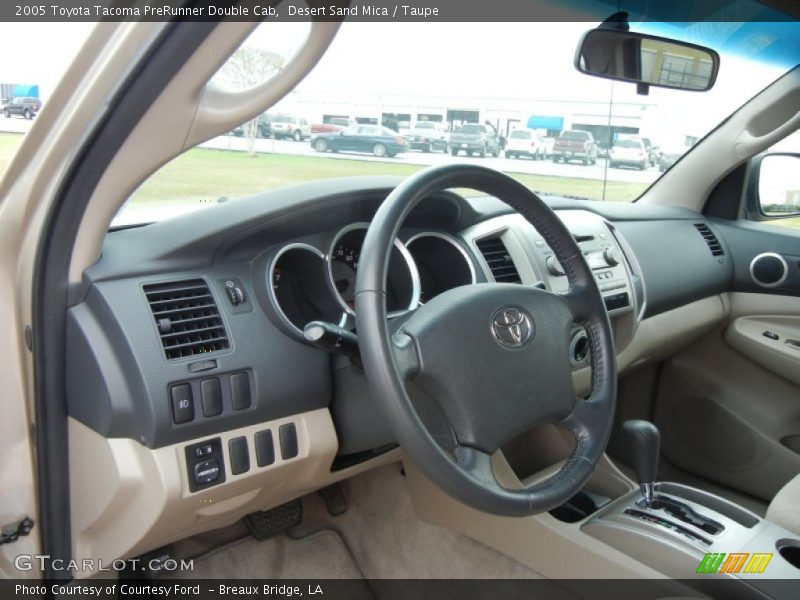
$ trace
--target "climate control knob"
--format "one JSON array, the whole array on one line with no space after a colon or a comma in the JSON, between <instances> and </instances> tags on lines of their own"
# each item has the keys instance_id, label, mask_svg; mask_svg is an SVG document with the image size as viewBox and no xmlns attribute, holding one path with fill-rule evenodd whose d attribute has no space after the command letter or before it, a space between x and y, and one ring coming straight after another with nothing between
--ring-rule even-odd
<instances>
[{"instance_id":1,"label":"climate control knob","mask_svg":"<svg viewBox=\"0 0 800 600\"><path fill-rule=\"evenodd\" d=\"M608 266L615 266L620 263L621 258L620 253L617 248L613 247L609 247L604 251L603 256Z\"/></svg>"}]
</instances>

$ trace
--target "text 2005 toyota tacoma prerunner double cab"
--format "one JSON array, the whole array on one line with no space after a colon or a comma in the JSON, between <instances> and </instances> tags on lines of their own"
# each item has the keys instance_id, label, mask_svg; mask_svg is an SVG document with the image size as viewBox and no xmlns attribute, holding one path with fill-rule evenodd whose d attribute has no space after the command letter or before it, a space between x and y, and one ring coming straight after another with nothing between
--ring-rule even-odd
<instances>
[{"instance_id":1,"label":"text 2005 toyota tacoma prerunner double cab","mask_svg":"<svg viewBox=\"0 0 800 600\"><path fill-rule=\"evenodd\" d=\"M148 579L154 585L186 579L448 579L545 580L548 597L601 597L598 579L629 580L654 586L630 597L795 598L800 570L800 144L800 30L794 4L737 0L736 23L704 2L687 13L638 2L571 2L582 22L528 22L507 6L509 23L305 22L106 21L95 26L6 166L0 182L0 351L2 467L0 573L14 580ZM609 147L621 136L645 136L656 145L691 148L666 171L607 170L604 158L590 153L584 165L435 154L347 157L288 142L224 136L268 110L318 122L331 115L376 124L423 120L508 133L521 126L551 138L578 132ZM351 593L381 596L392 591L373 583ZM475 48L455 43L479 34ZM252 77L232 77L246 64Z\"/></svg>"}]
</instances>

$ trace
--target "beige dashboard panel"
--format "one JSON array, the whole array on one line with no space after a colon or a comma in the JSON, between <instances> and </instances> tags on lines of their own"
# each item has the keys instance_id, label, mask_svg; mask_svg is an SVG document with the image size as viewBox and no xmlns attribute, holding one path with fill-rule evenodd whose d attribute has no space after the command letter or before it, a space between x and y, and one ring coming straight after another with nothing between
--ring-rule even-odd
<instances>
[{"instance_id":1,"label":"beige dashboard panel","mask_svg":"<svg viewBox=\"0 0 800 600\"><path fill-rule=\"evenodd\" d=\"M73 553L75 559L93 558L107 564L118 558L132 557L176 540L233 523L248 513L271 508L362 471L398 460L402 456L398 449L358 466L333 472L329 469L339 447L329 409L320 409L286 418L237 429L157 449L150 449L131 439L107 439L74 419L69 419L69 428ZM225 449L229 439L239 436L247 436L251 468L245 473L233 476L227 455L225 461L226 482L193 493L189 490L185 456L185 446L219 437ZM296 424L299 456L285 461L276 451L275 463L265 467L257 467L253 439L255 433L271 428L276 441L279 426L290 422ZM79 577L92 576L91 572L82 572Z\"/></svg>"}]
</instances>

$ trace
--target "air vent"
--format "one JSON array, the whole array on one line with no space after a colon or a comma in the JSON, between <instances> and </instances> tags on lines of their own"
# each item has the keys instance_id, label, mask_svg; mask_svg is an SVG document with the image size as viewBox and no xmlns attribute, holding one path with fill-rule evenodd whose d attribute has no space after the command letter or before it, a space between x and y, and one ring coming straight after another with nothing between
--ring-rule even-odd
<instances>
[{"instance_id":1,"label":"air vent","mask_svg":"<svg viewBox=\"0 0 800 600\"><path fill-rule=\"evenodd\" d=\"M716 236L706 224L701 223L697 223L693 225L700 233L706 242L711 252L712 256L724 256L724 251Z\"/></svg>"},{"instance_id":2,"label":"air vent","mask_svg":"<svg viewBox=\"0 0 800 600\"><path fill-rule=\"evenodd\" d=\"M229 348L229 341L219 311L207 285L202 279L145 285L144 288L167 359L171 360L213 352Z\"/></svg>"},{"instance_id":3,"label":"air vent","mask_svg":"<svg viewBox=\"0 0 800 600\"><path fill-rule=\"evenodd\" d=\"M496 282L511 283L521 283L521 279L513 261L501 237L496 237L486 238L476 241L476 245L486 261L493 275Z\"/></svg>"}]
</instances>

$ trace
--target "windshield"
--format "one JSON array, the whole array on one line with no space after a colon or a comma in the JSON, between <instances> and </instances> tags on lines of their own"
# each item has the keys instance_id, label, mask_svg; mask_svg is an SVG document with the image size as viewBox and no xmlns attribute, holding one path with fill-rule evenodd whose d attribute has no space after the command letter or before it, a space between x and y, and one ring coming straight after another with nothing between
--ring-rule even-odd
<instances>
[{"instance_id":1,"label":"windshield","mask_svg":"<svg viewBox=\"0 0 800 600\"><path fill-rule=\"evenodd\" d=\"M633 202L720 122L797 63L772 57L768 49L800 35L798 23L709 23L687 24L631 23L631 29L706 45L718 51L722 62L715 86L709 92L689 92L652 87L647 95L638 94L635 85L582 75L572 65L580 37L597 23L369 23L344 23L326 54L308 76L270 112L276 113L273 124L303 118L311 125L310 130L281 132L275 127L241 127L189 150L153 175L135 193L114 221L116 225L156 221L216 203L306 181L357 175L409 175L427 166L466 161L504 171L541 195L619 202ZM330 122L333 115L390 137L390 147L316 130L313 125ZM276 65L286 64L292 54L284 50L276 57L267 37L253 34L243 47L256 47ZM535 158L505 152L510 139L550 139L537 148ZM651 141L642 158L631 164L611 160L611 148L642 148L644 136ZM412 123L418 128L439 128L444 135L424 141L401 137ZM436 44L407 44L409 39L429 39L435 31ZM525 57L525 76L519 76L516 57ZM463 43L473 38L486 41L480 45ZM256 138L249 144L248 132ZM272 23L273 28L290 24Z\"/></svg>"}]
</instances>

